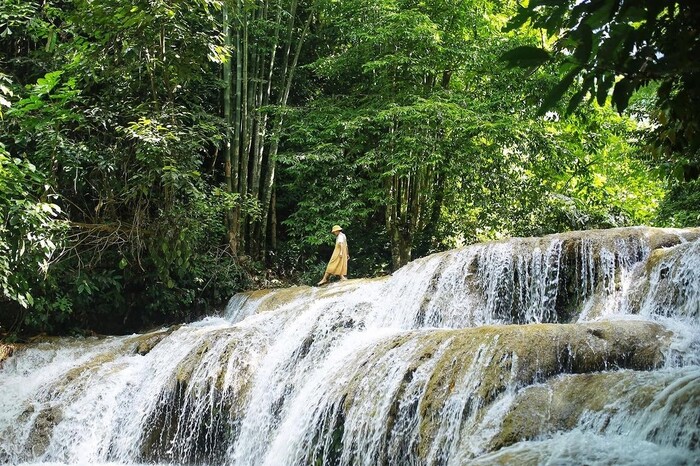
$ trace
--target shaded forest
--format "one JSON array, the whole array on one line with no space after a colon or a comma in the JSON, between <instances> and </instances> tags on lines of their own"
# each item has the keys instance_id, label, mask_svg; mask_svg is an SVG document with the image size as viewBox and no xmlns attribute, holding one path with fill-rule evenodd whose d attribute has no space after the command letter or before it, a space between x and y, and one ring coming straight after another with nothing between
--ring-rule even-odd
<instances>
[{"instance_id":1,"label":"shaded forest","mask_svg":"<svg viewBox=\"0 0 700 466\"><path fill-rule=\"evenodd\" d=\"M631 225L692 226L700 225L699 85L697 62L700 25L700 8L690 0L529 2L477 0L195 0L189 1L3 0L0 16L0 338L37 333L124 333L157 325L188 320L220 308L236 291L253 288L317 282L333 247L332 224L342 224L351 246L350 277L384 275L418 257L482 240Z\"/></svg>"}]
</instances>

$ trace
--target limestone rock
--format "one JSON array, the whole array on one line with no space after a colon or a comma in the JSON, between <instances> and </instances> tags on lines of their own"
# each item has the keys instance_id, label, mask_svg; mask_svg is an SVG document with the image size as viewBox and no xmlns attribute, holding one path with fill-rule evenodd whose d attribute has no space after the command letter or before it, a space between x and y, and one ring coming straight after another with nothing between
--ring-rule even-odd
<instances>
[{"instance_id":1,"label":"limestone rock","mask_svg":"<svg viewBox=\"0 0 700 466\"><path fill-rule=\"evenodd\" d=\"M3 365L4 362L13 355L15 350L15 346L13 345L4 344L0 343L0 369L2 369Z\"/></svg>"}]
</instances>

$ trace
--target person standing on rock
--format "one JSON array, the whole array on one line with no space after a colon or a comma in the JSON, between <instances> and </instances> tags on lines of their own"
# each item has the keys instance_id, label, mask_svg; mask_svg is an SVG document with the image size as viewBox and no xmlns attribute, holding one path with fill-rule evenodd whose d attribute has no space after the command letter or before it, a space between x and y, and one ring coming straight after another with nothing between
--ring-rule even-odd
<instances>
[{"instance_id":1,"label":"person standing on rock","mask_svg":"<svg viewBox=\"0 0 700 466\"><path fill-rule=\"evenodd\" d=\"M338 225L334 225L331 231L336 237L335 248L327 266L324 276L317 284L319 286L327 283L330 275L336 275L340 276L340 280L347 280L347 269L349 254L346 235L342 232L342 228Z\"/></svg>"}]
</instances>

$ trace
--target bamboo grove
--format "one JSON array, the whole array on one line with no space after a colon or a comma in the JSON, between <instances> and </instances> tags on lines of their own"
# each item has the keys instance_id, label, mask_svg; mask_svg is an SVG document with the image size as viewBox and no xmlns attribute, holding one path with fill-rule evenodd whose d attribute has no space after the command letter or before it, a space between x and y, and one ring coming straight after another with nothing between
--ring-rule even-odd
<instances>
[{"instance_id":1,"label":"bamboo grove","mask_svg":"<svg viewBox=\"0 0 700 466\"><path fill-rule=\"evenodd\" d=\"M223 64L224 91L223 102L227 133L225 147L225 172L227 189L238 196L239 201L227 216L229 245L233 254L237 255L241 249L257 259L264 255L268 241L268 230L270 247L276 248L276 228L268 228L269 222L274 227L275 221L271 213L274 209L274 186L277 155L279 148L279 136L284 120L284 110L287 105L300 55L314 15L314 4L301 5L295 0L288 2L244 2L240 0L233 5L223 4L223 32L227 49L233 52ZM244 209L246 205L258 208Z\"/></svg>"}]
</instances>

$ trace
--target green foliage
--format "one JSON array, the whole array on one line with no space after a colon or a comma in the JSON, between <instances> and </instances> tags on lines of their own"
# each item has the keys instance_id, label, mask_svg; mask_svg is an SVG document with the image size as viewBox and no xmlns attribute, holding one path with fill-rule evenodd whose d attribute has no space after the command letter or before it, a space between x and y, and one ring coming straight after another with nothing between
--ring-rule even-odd
<instances>
[{"instance_id":1,"label":"green foliage","mask_svg":"<svg viewBox=\"0 0 700 466\"><path fill-rule=\"evenodd\" d=\"M357 155L344 140L346 133L345 123L357 113L341 101L334 103L329 100L324 100L289 115L286 138L288 151L281 155L280 162L284 168L279 183L281 193L277 200L287 241L280 247L279 260L280 271L289 276L299 275L302 283L315 283L325 268L325 262L331 253L335 238L330 232L332 225L341 223L348 237L352 260L352 276L373 275L387 270L386 243L382 216L378 216L378 208L384 199L380 180L373 176L373 167L357 159Z\"/></svg>"},{"instance_id":2,"label":"green foliage","mask_svg":"<svg viewBox=\"0 0 700 466\"><path fill-rule=\"evenodd\" d=\"M0 119L4 118L3 117L4 108L10 108L11 104L9 99L13 97L13 93L10 87L11 85L11 80L7 75L0 73Z\"/></svg>"},{"instance_id":3,"label":"green foliage","mask_svg":"<svg viewBox=\"0 0 700 466\"><path fill-rule=\"evenodd\" d=\"M556 230L602 228L653 222L658 201L663 195L663 180L652 173L645 162L634 156L637 150L635 146L636 126L630 119L616 115L606 108L593 107L580 112L550 129L558 135L549 149L559 154L558 162L565 162L547 176L550 191L553 198L553 209L548 213L542 211L541 222ZM552 213L567 218L564 222L551 217Z\"/></svg>"},{"instance_id":4,"label":"green foliage","mask_svg":"<svg viewBox=\"0 0 700 466\"><path fill-rule=\"evenodd\" d=\"M191 5L175 2L75 2L8 2L0 13L10 31L0 37L0 47L8 52L3 66L16 74L21 85L10 89L18 100L6 113L1 139L12 154L20 154L28 163L20 167L26 174L31 166L43 179L32 181L50 186L56 203L70 222L63 253L46 276L28 272L35 304L25 314L24 325L29 330L65 331L73 327L113 332L130 331L145 325L190 318L223 302L247 282L244 271L222 246L225 237L224 210L239 201L221 190L220 163L212 150L220 145L225 132L218 111L219 84L216 67L224 55L219 27L218 2L206 1ZM41 233L43 225L29 215L27 230ZM243 206L253 214L257 206Z\"/></svg>"},{"instance_id":5,"label":"green foliage","mask_svg":"<svg viewBox=\"0 0 700 466\"><path fill-rule=\"evenodd\" d=\"M700 88L696 57L700 54L700 39L697 34L700 23L700 7L699 3L680 0L632 1L596 0L553 2L532 0L510 21L509 29L515 29L529 22L531 27L543 29L554 42L552 46L554 54L560 61L558 66L562 76L559 82L542 101L540 108L541 114L551 109L564 95L566 90L575 86L579 90L569 98L568 114L577 107L586 95L601 106L607 102L612 90L611 103L621 112L627 108L634 92L652 83L658 83L656 108L652 115L657 126L652 139L657 156L674 154L697 162L700 151ZM513 49L501 57L514 66L537 66L544 62L547 54L543 47L538 47L539 52L532 48ZM682 166L685 160L677 160Z\"/></svg>"},{"instance_id":6,"label":"green foliage","mask_svg":"<svg viewBox=\"0 0 700 466\"><path fill-rule=\"evenodd\" d=\"M296 283L316 283L333 248L332 224L346 229L352 277L384 274L415 257L488 238L660 221L667 224L692 224L694 194L679 185L661 204L661 217L656 217L657 200L665 198L661 183L640 156L640 141L653 129L674 144L671 154L660 154L664 169L690 180L697 153L683 149L693 137L689 109L686 115L676 103L657 104L657 93L675 102L685 97L689 81L675 71L661 78L619 81L594 66L630 50L626 40L647 30L648 17L630 23L634 8L616 13L610 26L596 27L600 9L611 2L572 2L583 12L581 25L556 2L531 2L516 18L515 26L528 18L558 38L550 54L537 30L502 28L517 11L515 3L484 0L243 2L226 9L228 40L221 1L5 1L0 9L0 304L11 303L25 331L82 332L130 332L146 326L188 320L221 306L236 290L266 284L274 278ZM609 99L651 127L634 122L591 103ZM568 108L536 115L564 98ZM228 83L221 81L223 61L229 66ZM663 81L675 73L680 76L669 89ZM250 256L233 257L233 244ZM623 42L607 43L605 30ZM502 58L527 69L504 67ZM662 61L646 64L658 73ZM632 93L644 82L659 82Z\"/></svg>"},{"instance_id":7,"label":"green foliage","mask_svg":"<svg viewBox=\"0 0 700 466\"><path fill-rule=\"evenodd\" d=\"M461 163L473 168L478 164L473 142L481 123L489 118L480 115L482 102L469 103L464 96L451 92L465 90L470 77L453 71L469 60L476 67L487 66L493 55L480 53L488 47L486 38L491 26L486 15L493 7L487 2L467 2L457 11L450 2L430 2L378 3L360 0L334 5L333 15L320 25L318 34L329 51L311 64L324 93L304 108L303 118L288 127L288 140L304 154L290 161L290 172L296 173L298 161L304 160L304 170L314 170L314 160L330 159L331 176L316 179L316 191L322 193L309 203L302 202L285 222L298 240L313 244L315 234L301 233L303 228L326 232L328 226L313 225L312 220L323 212L337 212L336 217L352 217L373 238L376 234L389 235L389 241L380 241L381 247L391 246L394 268L409 259L415 247L419 255L432 251L439 240L435 236L442 203L450 174ZM386 257L386 250L375 257Z\"/></svg>"},{"instance_id":8,"label":"green foliage","mask_svg":"<svg viewBox=\"0 0 700 466\"><path fill-rule=\"evenodd\" d=\"M502 54L501 58L511 64L511 66L526 67L538 67L548 62L551 58L550 53L541 48L529 45L523 45L514 48Z\"/></svg>"},{"instance_id":9,"label":"green foliage","mask_svg":"<svg viewBox=\"0 0 700 466\"><path fill-rule=\"evenodd\" d=\"M386 236L370 252L383 269L388 268L387 254L399 243L415 257L466 243L510 235L540 234L572 229L617 226L650 221L662 189L643 162L634 158L636 125L603 109L584 107L567 119L535 119L531 98L533 88L543 92L552 83L548 70L543 68L527 79L522 71L503 69L498 62L504 54L523 65L541 65L550 55L533 45L531 35L513 36L498 31L509 9L486 2L467 2L456 12L445 2L415 3L371 3L355 1L336 5L335 17L319 27L326 53L310 66L316 72L316 96L288 120L285 190L292 199L281 198L291 247L324 257L327 251L313 249L321 241L331 241L326 230L336 219L361 226L363 241ZM416 185L415 194L397 198L395 187L406 192ZM389 211L400 213L386 221ZM402 263L394 257L394 267Z\"/></svg>"},{"instance_id":10,"label":"green foliage","mask_svg":"<svg viewBox=\"0 0 700 466\"><path fill-rule=\"evenodd\" d=\"M27 161L12 157L0 143L0 291L0 303L5 300L14 301L26 309L34 304L33 289L37 277L46 272L57 247L63 225L58 219L61 213L59 206L49 200L43 191L45 184L45 179L35 166Z\"/></svg>"},{"instance_id":11,"label":"green foliage","mask_svg":"<svg viewBox=\"0 0 700 466\"><path fill-rule=\"evenodd\" d=\"M61 240L64 224L60 221L61 209L55 202L56 196L51 192L45 175L33 164L25 158L13 157L6 149L5 144L0 144L0 306L9 306L7 302L14 303L24 309L19 311L22 316L34 303L34 290L38 280L46 273ZM0 117L4 116L1 108L6 107L10 113L14 111L11 107L11 100L14 96L11 79L6 75L0 73Z\"/></svg>"},{"instance_id":12,"label":"green foliage","mask_svg":"<svg viewBox=\"0 0 700 466\"><path fill-rule=\"evenodd\" d=\"M688 182L676 182L661 202L658 213L658 221L661 225L669 227L695 227L700 225L700 179L696 179Z\"/></svg>"}]
</instances>

